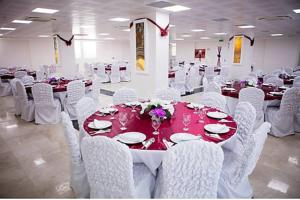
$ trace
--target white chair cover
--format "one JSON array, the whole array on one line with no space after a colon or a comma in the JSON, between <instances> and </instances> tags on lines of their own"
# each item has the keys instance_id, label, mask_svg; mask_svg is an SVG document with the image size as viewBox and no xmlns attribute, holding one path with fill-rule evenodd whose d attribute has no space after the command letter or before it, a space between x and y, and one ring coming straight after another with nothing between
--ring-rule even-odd
<instances>
[{"instance_id":1,"label":"white chair cover","mask_svg":"<svg viewBox=\"0 0 300 200\"><path fill-rule=\"evenodd\" d=\"M277 76L277 77L284 72L284 71L280 69L275 69L277 70L274 70L273 69L272 74Z\"/></svg>"},{"instance_id":2,"label":"white chair cover","mask_svg":"<svg viewBox=\"0 0 300 200\"><path fill-rule=\"evenodd\" d=\"M42 83L37 83L33 85L32 89L32 93L34 101L35 107L35 123L40 124L54 124L59 122L60 120L61 105L59 101L59 100L53 98L53 92L52 87L50 84Z\"/></svg>"},{"instance_id":3,"label":"white chair cover","mask_svg":"<svg viewBox=\"0 0 300 200\"><path fill-rule=\"evenodd\" d=\"M36 72L36 79L37 81L41 81L45 79L45 76L44 71L39 71L41 70L37 71Z\"/></svg>"},{"instance_id":4,"label":"white chair cover","mask_svg":"<svg viewBox=\"0 0 300 200\"><path fill-rule=\"evenodd\" d=\"M200 103L207 106L214 107L224 112L226 112L226 101L225 97L218 93L214 92L205 92L200 98Z\"/></svg>"},{"instance_id":5,"label":"white chair cover","mask_svg":"<svg viewBox=\"0 0 300 200\"><path fill-rule=\"evenodd\" d=\"M84 72L86 77L91 78L93 75L93 67L95 67L91 64L85 63L84 65L85 71L86 72Z\"/></svg>"},{"instance_id":6,"label":"white chair cover","mask_svg":"<svg viewBox=\"0 0 300 200\"><path fill-rule=\"evenodd\" d=\"M9 96L12 95L12 91L11 84L8 82L2 82L1 76L0 78L0 95L1 97L5 96Z\"/></svg>"},{"instance_id":7,"label":"white chair cover","mask_svg":"<svg viewBox=\"0 0 300 200\"><path fill-rule=\"evenodd\" d=\"M120 65L120 67L126 67L126 70L124 70L120 71L120 77L121 81L125 81L126 82L131 80L131 68L129 63L127 62L121 62Z\"/></svg>"},{"instance_id":8,"label":"white chair cover","mask_svg":"<svg viewBox=\"0 0 300 200\"><path fill-rule=\"evenodd\" d=\"M300 87L300 75L299 77L295 77L295 79L294 79L292 87Z\"/></svg>"},{"instance_id":9,"label":"white chair cover","mask_svg":"<svg viewBox=\"0 0 300 200\"><path fill-rule=\"evenodd\" d=\"M105 67L104 63L97 63L97 75L100 79L102 83L105 82L109 82L110 80L108 74L107 75L105 71Z\"/></svg>"},{"instance_id":10,"label":"white chair cover","mask_svg":"<svg viewBox=\"0 0 300 200\"><path fill-rule=\"evenodd\" d=\"M262 70L258 69L260 70L255 70L254 72L258 78L258 76L263 76L264 73L263 70Z\"/></svg>"},{"instance_id":11,"label":"white chair cover","mask_svg":"<svg viewBox=\"0 0 300 200\"><path fill-rule=\"evenodd\" d=\"M120 81L120 68L118 64L117 63L113 63L111 66L111 70L110 79L111 83L119 83Z\"/></svg>"},{"instance_id":12,"label":"white chair cover","mask_svg":"<svg viewBox=\"0 0 300 200\"><path fill-rule=\"evenodd\" d=\"M179 91L180 91L181 96L182 95L184 95L186 91L185 90L186 77L186 73L185 73L184 69L179 69L179 70L175 72L175 79L173 85L171 85L171 86Z\"/></svg>"},{"instance_id":13,"label":"white chair cover","mask_svg":"<svg viewBox=\"0 0 300 200\"><path fill-rule=\"evenodd\" d=\"M265 82L266 83L270 83L279 87L283 86L284 84L283 79L281 79L277 77L272 77L268 78Z\"/></svg>"},{"instance_id":14,"label":"white chair cover","mask_svg":"<svg viewBox=\"0 0 300 200\"><path fill-rule=\"evenodd\" d=\"M227 81L230 75L230 68L228 67L223 66L222 68L221 66L220 75L225 82Z\"/></svg>"},{"instance_id":15,"label":"white chair cover","mask_svg":"<svg viewBox=\"0 0 300 200\"><path fill-rule=\"evenodd\" d=\"M19 100L16 88L16 82L21 82L21 80L17 78L15 78L11 80L10 83L12 90L13 95L15 103L15 115L19 116L19 114L20 116L22 112L21 103L22 103L20 99Z\"/></svg>"},{"instance_id":16,"label":"white chair cover","mask_svg":"<svg viewBox=\"0 0 300 200\"><path fill-rule=\"evenodd\" d=\"M292 74L292 75L296 76L300 76L300 71L297 71Z\"/></svg>"},{"instance_id":17,"label":"white chair cover","mask_svg":"<svg viewBox=\"0 0 300 200\"><path fill-rule=\"evenodd\" d=\"M270 78L274 78L272 77L278 78L278 76L276 75L270 74L268 74L263 77L263 81L265 82Z\"/></svg>"},{"instance_id":18,"label":"white chair cover","mask_svg":"<svg viewBox=\"0 0 300 200\"><path fill-rule=\"evenodd\" d=\"M27 72L25 71L16 71L14 74L15 78L23 79L22 78L27 75Z\"/></svg>"},{"instance_id":19,"label":"white chair cover","mask_svg":"<svg viewBox=\"0 0 300 200\"><path fill-rule=\"evenodd\" d=\"M87 135L83 127L83 124L86 119L87 118L91 115L96 112L97 108L95 103L93 99L89 97L82 97L78 102L76 106L76 110L78 123L80 133L79 136L79 142L81 142L83 137L87 136Z\"/></svg>"},{"instance_id":20,"label":"white chair cover","mask_svg":"<svg viewBox=\"0 0 300 200\"><path fill-rule=\"evenodd\" d=\"M69 116L65 112L61 112L62 123L64 128L64 132L65 138L69 148L70 161L71 175L70 186L73 190L77 198L89 198L90 189L84 165L81 154L77 136L76 135L76 131L74 128Z\"/></svg>"},{"instance_id":21,"label":"white chair cover","mask_svg":"<svg viewBox=\"0 0 300 200\"><path fill-rule=\"evenodd\" d=\"M95 77L92 81L92 87L91 96L94 100L96 105L100 105L100 101L99 99L102 82L101 79L97 77L96 79Z\"/></svg>"},{"instance_id":22,"label":"white chair cover","mask_svg":"<svg viewBox=\"0 0 300 200\"><path fill-rule=\"evenodd\" d=\"M294 118L295 118L294 121L294 126L295 132L300 132L300 106L298 106L298 108ZM294 80L293 85L292 87L296 87L300 88L300 75L298 78L297 76Z\"/></svg>"},{"instance_id":23,"label":"white chair cover","mask_svg":"<svg viewBox=\"0 0 300 200\"><path fill-rule=\"evenodd\" d=\"M220 85L213 81L212 81L205 86L207 87L204 87L204 92L215 92L221 94L221 89Z\"/></svg>"},{"instance_id":24,"label":"white chair cover","mask_svg":"<svg viewBox=\"0 0 300 200\"><path fill-rule=\"evenodd\" d=\"M113 102L116 106L118 104L122 104L124 103L138 101L138 98L137 93L134 89L128 88L122 88L118 90L114 93L113 98Z\"/></svg>"},{"instance_id":25,"label":"white chair cover","mask_svg":"<svg viewBox=\"0 0 300 200\"><path fill-rule=\"evenodd\" d=\"M259 127L264 121L264 113L263 108L265 95L263 91L260 89L252 87L248 87L250 88L244 88L240 91L239 96L239 102L248 102L255 108L256 112L256 119L254 127L255 129Z\"/></svg>"},{"instance_id":26,"label":"white chair cover","mask_svg":"<svg viewBox=\"0 0 300 200\"><path fill-rule=\"evenodd\" d=\"M155 198L177 198L181 199L190 198L211 198L215 199L217 196L217 187L221 171L223 160L223 153L221 147L213 143L202 141L192 141L188 142L182 142L171 148L167 151L163 159L161 168L160 168L156 187Z\"/></svg>"},{"instance_id":27,"label":"white chair cover","mask_svg":"<svg viewBox=\"0 0 300 200\"><path fill-rule=\"evenodd\" d=\"M212 81L215 75L214 72L214 67L210 66L209 67L205 67L205 71L204 76L207 78L208 82Z\"/></svg>"},{"instance_id":28,"label":"white chair cover","mask_svg":"<svg viewBox=\"0 0 300 200\"><path fill-rule=\"evenodd\" d=\"M234 137L227 142L223 145L224 157L224 161L221 176L219 181L218 192L218 198L251 198L253 191L248 179L249 174L247 170L253 165L250 163L255 147L255 143L253 127L255 122L256 114L255 108L248 102L240 102L237 106L234 118L238 126L238 130Z\"/></svg>"},{"instance_id":29,"label":"white chair cover","mask_svg":"<svg viewBox=\"0 0 300 200\"><path fill-rule=\"evenodd\" d=\"M220 86L225 84L226 80L223 76L219 75L218 75L213 78L213 82L217 83L219 86Z\"/></svg>"},{"instance_id":30,"label":"white chair cover","mask_svg":"<svg viewBox=\"0 0 300 200\"><path fill-rule=\"evenodd\" d=\"M0 69L0 75L3 75L9 73L9 70L7 69Z\"/></svg>"},{"instance_id":31,"label":"white chair cover","mask_svg":"<svg viewBox=\"0 0 300 200\"><path fill-rule=\"evenodd\" d=\"M34 77L32 76L26 75L22 77L21 80L22 81L24 85L29 85L33 84L34 80Z\"/></svg>"},{"instance_id":32,"label":"white chair cover","mask_svg":"<svg viewBox=\"0 0 300 200\"><path fill-rule=\"evenodd\" d=\"M294 115L295 115L299 105L300 105L300 88L296 87L292 87L294 88L287 89L285 93L283 95L279 108L277 107L269 107L267 108L265 117L266 121L270 122L272 126L270 134L275 136L278 137L283 137L289 135L294 134Z\"/></svg>"},{"instance_id":33,"label":"white chair cover","mask_svg":"<svg viewBox=\"0 0 300 200\"><path fill-rule=\"evenodd\" d=\"M289 75L292 75L293 73L293 68L289 67L284 67L284 71Z\"/></svg>"},{"instance_id":34,"label":"white chair cover","mask_svg":"<svg viewBox=\"0 0 300 200\"><path fill-rule=\"evenodd\" d=\"M34 120L35 108L35 106L33 100L28 100L28 98L24 85L21 81L17 81L16 84L17 95L19 100L21 104L21 119L26 120L24 121L29 121L29 122Z\"/></svg>"},{"instance_id":35,"label":"white chair cover","mask_svg":"<svg viewBox=\"0 0 300 200\"><path fill-rule=\"evenodd\" d=\"M85 94L85 85L83 81L79 80L75 80L70 82L67 84L67 96L64 103L64 111L70 115L71 120L75 120L77 119L76 110L76 104Z\"/></svg>"},{"instance_id":36,"label":"white chair cover","mask_svg":"<svg viewBox=\"0 0 300 200\"><path fill-rule=\"evenodd\" d=\"M195 66L192 66L186 77L186 81L185 86L186 91L191 93L194 92L194 89L199 88L199 68ZM176 78L176 75L175 76Z\"/></svg>"},{"instance_id":37,"label":"white chair cover","mask_svg":"<svg viewBox=\"0 0 300 200\"><path fill-rule=\"evenodd\" d=\"M177 102L181 100L180 92L177 90L173 88L167 88L163 89L160 89L156 90L156 96L158 99L172 101L177 101Z\"/></svg>"},{"instance_id":38,"label":"white chair cover","mask_svg":"<svg viewBox=\"0 0 300 200\"><path fill-rule=\"evenodd\" d=\"M82 154L87 174L88 180L90 184L90 197L93 198L149 198L152 192L151 190L153 186L154 178L151 174L149 175L147 167L140 164L134 167L132 157L128 147L127 146L107 137L85 137L82 142ZM144 184L146 179L148 181L148 185ZM139 187L140 183L144 187Z\"/></svg>"}]
</instances>

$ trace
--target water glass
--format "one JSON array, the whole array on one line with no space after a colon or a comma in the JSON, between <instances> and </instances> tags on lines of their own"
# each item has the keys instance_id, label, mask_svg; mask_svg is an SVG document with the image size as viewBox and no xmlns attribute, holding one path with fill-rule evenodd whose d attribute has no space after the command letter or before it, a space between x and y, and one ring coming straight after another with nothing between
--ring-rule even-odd
<instances>
[{"instance_id":1,"label":"water glass","mask_svg":"<svg viewBox=\"0 0 300 200\"><path fill-rule=\"evenodd\" d=\"M196 106L194 106L194 112L192 113L197 114L198 114L198 110L200 109L198 105Z\"/></svg>"},{"instance_id":2,"label":"water glass","mask_svg":"<svg viewBox=\"0 0 300 200\"><path fill-rule=\"evenodd\" d=\"M203 109L200 109L198 113L199 117L199 121L197 122L201 123L204 123L204 118L206 113L205 112Z\"/></svg>"},{"instance_id":3,"label":"water glass","mask_svg":"<svg viewBox=\"0 0 300 200\"><path fill-rule=\"evenodd\" d=\"M114 116L115 112L116 114L117 109L113 106L109 108L109 112L111 116L110 120L111 118L111 120L115 119Z\"/></svg>"},{"instance_id":4,"label":"water glass","mask_svg":"<svg viewBox=\"0 0 300 200\"><path fill-rule=\"evenodd\" d=\"M152 126L154 130L153 135L158 135L159 134L158 130L161 124L161 121L160 120L152 119Z\"/></svg>"},{"instance_id":5,"label":"water glass","mask_svg":"<svg viewBox=\"0 0 300 200\"><path fill-rule=\"evenodd\" d=\"M125 126L128 121L127 113L123 112L120 112L119 115L119 121L121 125L121 129L120 127L121 130L126 130L127 128Z\"/></svg>"},{"instance_id":6,"label":"water glass","mask_svg":"<svg viewBox=\"0 0 300 200\"><path fill-rule=\"evenodd\" d=\"M183 122L184 126L183 130L186 131L188 131L189 130L188 125L190 124L191 120L191 114L185 113L183 115Z\"/></svg>"},{"instance_id":7,"label":"water glass","mask_svg":"<svg viewBox=\"0 0 300 200\"><path fill-rule=\"evenodd\" d=\"M133 102L131 105L132 109L131 112L136 112L135 107L136 109L137 103L138 102Z\"/></svg>"}]
</instances>

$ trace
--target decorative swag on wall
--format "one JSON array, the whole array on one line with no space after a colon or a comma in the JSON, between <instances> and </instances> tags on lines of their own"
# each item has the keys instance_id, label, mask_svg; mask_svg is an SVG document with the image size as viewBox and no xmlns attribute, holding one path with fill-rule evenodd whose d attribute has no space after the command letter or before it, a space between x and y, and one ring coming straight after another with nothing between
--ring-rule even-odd
<instances>
[{"instance_id":1,"label":"decorative swag on wall","mask_svg":"<svg viewBox=\"0 0 300 200\"><path fill-rule=\"evenodd\" d=\"M249 40L250 42L250 46L253 46L254 44L254 37L252 40L249 36L242 34L236 34L238 35L233 35L233 36L229 38L229 42L230 41L236 36L243 36Z\"/></svg>"},{"instance_id":2,"label":"decorative swag on wall","mask_svg":"<svg viewBox=\"0 0 300 200\"><path fill-rule=\"evenodd\" d=\"M133 25L133 22L137 20L140 20L145 19L149 21L160 29L160 33L161 37L167 36L168 34L169 23L165 28L163 28L151 19L149 18L139 18L134 20L130 23L130 29Z\"/></svg>"},{"instance_id":3,"label":"decorative swag on wall","mask_svg":"<svg viewBox=\"0 0 300 200\"><path fill-rule=\"evenodd\" d=\"M56 34L56 36L60 39L65 42L66 46L71 46L72 45L72 41L74 37L74 35L72 35L72 37L68 40L65 39L60 36L61 35Z\"/></svg>"}]
</instances>

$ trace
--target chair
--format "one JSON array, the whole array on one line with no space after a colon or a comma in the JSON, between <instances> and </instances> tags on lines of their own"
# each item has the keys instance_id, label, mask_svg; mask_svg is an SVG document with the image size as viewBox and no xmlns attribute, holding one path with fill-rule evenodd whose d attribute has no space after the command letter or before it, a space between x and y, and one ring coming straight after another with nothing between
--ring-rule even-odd
<instances>
[{"instance_id":1,"label":"chair","mask_svg":"<svg viewBox=\"0 0 300 200\"><path fill-rule=\"evenodd\" d=\"M64 132L65 138L69 148L70 162L70 169L71 175L70 186L73 190L77 198L89 198L90 187L88 182L86 172L82 158L80 150L80 148L76 134L76 130L74 128L71 120L67 113L63 112L61 112L61 116L62 122L64 128Z\"/></svg>"},{"instance_id":2,"label":"chair","mask_svg":"<svg viewBox=\"0 0 300 200\"><path fill-rule=\"evenodd\" d=\"M255 70L254 73L255 73L257 77L262 76L263 76L264 73L263 70L262 70L258 69L260 70Z\"/></svg>"},{"instance_id":3,"label":"chair","mask_svg":"<svg viewBox=\"0 0 300 200\"><path fill-rule=\"evenodd\" d=\"M263 77L263 81L265 82L270 78L274 78L272 77L278 78L278 76L276 75L270 74L268 74Z\"/></svg>"},{"instance_id":4,"label":"chair","mask_svg":"<svg viewBox=\"0 0 300 200\"><path fill-rule=\"evenodd\" d=\"M194 66L192 66L186 77L185 87L186 91L191 93L195 91L193 90L198 87L199 87L199 68ZM176 78L176 75L175 76Z\"/></svg>"},{"instance_id":5,"label":"chair","mask_svg":"<svg viewBox=\"0 0 300 200\"><path fill-rule=\"evenodd\" d=\"M119 83L120 81L120 68L118 64L117 63L113 63L111 67L111 71L110 78L111 83Z\"/></svg>"},{"instance_id":6,"label":"chair","mask_svg":"<svg viewBox=\"0 0 300 200\"><path fill-rule=\"evenodd\" d=\"M137 93L134 89L128 88L122 88L118 90L114 93L113 98L113 102L116 106L118 104L122 104L124 103L138 101L138 98Z\"/></svg>"},{"instance_id":7,"label":"chair","mask_svg":"<svg viewBox=\"0 0 300 200\"><path fill-rule=\"evenodd\" d=\"M248 102L255 108L256 112L256 117L255 126L253 127L258 128L264 121L264 115L263 108L265 95L263 91L261 89L249 87L250 88L242 88L244 89L240 90L239 97L239 102Z\"/></svg>"},{"instance_id":8,"label":"chair","mask_svg":"<svg viewBox=\"0 0 300 200\"><path fill-rule=\"evenodd\" d=\"M228 67L221 67L220 74L220 75L225 82L227 81L230 75L230 68Z\"/></svg>"},{"instance_id":9,"label":"chair","mask_svg":"<svg viewBox=\"0 0 300 200\"><path fill-rule=\"evenodd\" d=\"M120 67L126 67L126 70L124 70L120 71L120 77L121 81L123 81L127 82L131 80L131 68L128 62L121 62L120 65Z\"/></svg>"},{"instance_id":10,"label":"chair","mask_svg":"<svg viewBox=\"0 0 300 200\"><path fill-rule=\"evenodd\" d=\"M95 104L99 105L100 104L99 97L100 92L102 83L100 78L97 77L93 79L92 82L92 87L91 96L93 99L95 103Z\"/></svg>"},{"instance_id":11,"label":"chair","mask_svg":"<svg viewBox=\"0 0 300 200\"><path fill-rule=\"evenodd\" d=\"M294 71L292 75L296 76L300 76L300 71L296 71L295 73Z\"/></svg>"},{"instance_id":12,"label":"chair","mask_svg":"<svg viewBox=\"0 0 300 200\"><path fill-rule=\"evenodd\" d=\"M34 80L34 77L32 76L26 75L22 77L21 80L22 81L24 85L29 85L33 84Z\"/></svg>"},{"instance_id":13,"label":"chair","mask_svg":"<svg viewBox=\"0 0 300 200\"><path fill-rule=\"evenodd\" d=\"M85 72L85 76L88 77L92 77L93 75L93 65L86 63L84 64Z\"/></svg>"},{"instance_id":14,"label":"chair","mask_svg":"<svg viewBox=\"0 0 300 200\"><path fill-rule=\"evenodd\" d=\"M289 75L292 75L293 73L293 68L289 67L284 67L284 71Z\"/></svg>"},{"instance_id":15,"label":"chair","mask_svg":"<svg viewBox=\"0 0 300 200\"><path fill-rule=\"evenodd\" d=\"M201 96L200 103L201 103L206 106L213 107L218 109L224 112L226 111L226 101L225 97L218 93L214 92L206 92Z\"/></svg>"},{"instance_id":16,"label":"chair","mask_svg":"<svg viewBox=\"0 0 300 200\"><path fill-rule=\"evenodd\" d=\"M158 99L172 101L177 101L177 102L181 100L180 92L177 90L173 88L167 88L163 89L160 89L156 90L156 96Z\"/></svg>"},{"instance_id":17,"label":"chair","mask_svg":"<svg viewBox=\"0 0 300 200\"><path fill-rule=\"evenodd\" d=\"M27 75L27 72L25 71L16 71L14 74L15 78L23 79L22 78Z\"/></svg>"},{"instance_id":18,"label":"chair","mask_svg":"<svg viewBox=\"0 0 300 200\"><path fill-rule=\"evenodd\" d=\"M52 87L50 84L42 83L37 83L33 85L32 89L32 93L34 101L35 107L35 123L40 124L55 124L59 122L60 120L61 105L58 99L54 99L53 96L53 92Z\"/></svg>"},{"instance_id":19,"label":"chair","mask_svg":"<svg viewBox=\"0 0 300 200\"><path fill-rule=\"evenodd\" d=\"M129 148L125 145L107 137L85 137L82 142L81 149L82 147L82 154L90 187L90 198L150 198L151 196L154 180L153 176L147 167L143 164L133 165L133 160ZM144 184L141 187L140 184Z\"/></svg>"},{"instance_id":20,"label":"chair","mask_svg":"<svg viewBox=\"0 0 300 200\"><path fill-rule=\"evenodd\" d=\"M204 92L215 92L221 94L221 87L215 82L213 81L209 83L204 87Z\"/></svg>"},{"instance_id":21,"label":"chair","mask_svg":"<svg viewBox=\"0 0 300 200\"><path fill-rule=\"evenodd\" d=\"M4 75L9 73L11 72L7 69L0 69L0 75Z\"/></svg>"},{"instance_id":22,"label":"chair","mask_svg":"<svg viewBox=\"0 0 300 200\"><path fill-rule=\"evenodd\" d=\"M75 80L70 82L67 84L67 96L64 103L64 111L70 115L71 120L75 120L77 119L76 110L76 104L81 98L85 96L85 85L83 81L79 80Z\"/></svg>"},{"instance_id":23,"label":"chair","mask_svg":"<svg viewBox=\"0 0 300 200\"><path fill-rule=\"evenodd\" d=\"M283 70L279 69L275 69L277 70L273 70L272 73L274 75L278 76L283 73Z\"/></svg>"},{"instance_id":24,"label":"chair","mask_svg":"<svg viewBox=\"0 0 300 200\"><path fill-rule=\"evenodd\" d=\"M12 95L12 91L11 84L8 82L2 82L1 76L0 78L0 95L1 97L5 96L9 96Z\"/></svg>"},{"instance_id":25,"label":"chair","mask_svg":"<svg viewBox=\"0 0 300 200\"><path fill-rule=\"evenodd\" d=\"M213 82L217 83L219 86L220 86L225 84L226 80L223 76L219 75L218 75L213 78Z\"/></svg>"},{"instance_id":26,"label":"chair","mask_svg":"<svg viewBox=\"0 0 300 200\"><path fill-rule=\"evenodd\" d=\"M155 198L170 198L174 199L176 198L180 199L193 198L210 198L215 199L217 196L217 188L223 161L223 153L221 147L216 144L199 140L199 141L182 142L169 149L163 159L162 166L159 171L159 172L155 194Z\"/></svg>"},{"instance_id":27,"label":"chair","mask_svg":"<svg viewBox=\"0 0 300 200\"><path fill-rule=\"evenodd\" d=\"M37 71L36 72L36 79L37 81L41 81L45 79L45 76L44 71L39 71L41 70Z\"/></svg>"},{"instance_id":28,"label":"chair","mask_svg":"<svg viewBox=\"0 0 300 200\"><path fill-rule=\"evenodd\" d=\"M179 91L180 91L181 96L182 95L184 95L186 91L185 90L186 77L186 73L185 73L184 69L179 69L179 70L175 72L175 79L173 85L171 85L171 86Z\"/></svg>"},{"instance_id":29,"label":"chair","mask_svg":"<svg viewBox=\"0 0 300 200\"><path fill-rule=\"evenodd\" d=\"M283 79L281 79L277 77L270 77L272 78L268 78L265 82L266 83L270 83L276 86L280 87L284 85Z\"/></svg>"},{"instance_id":30,"label":"chair","mask_svg":"<svg viewBox=\"0 0 300 200\"><path fill-rule=\"evenodd\" d=\"M28 100L28 96L25 89L24 85L21 81L17 81L16 84L17 95L21 106L21 119L22 119L29 122L34 120L35 108L34 101L32 100Z\"/></svg>"},{"instance_id":31,"label":"chair","mask_svg":"<svg viewBox=\"0 0 300 200\"><path fill-rule=\"evenodd\" d=\"M300 88L296 87L292 87L294 88L287 89L285 93L283 95L280 105L280 107L267 107L266 113L265 116L265 120L271 123L271 125L272 125L270 134L277 137L283 137L289 135L294 134L294 115L296 114L298 106L300 105L299 103L300 97Z\"/></svg>"},{"instance_id":32,"label":"chair","mask_svg":"<svg viewBox=\"0 0 300 200\"><path fill-rule=\"evenodd\" d=\"M100 79L102 83L105 82L109 82L109 76L106 74L105 69L105 65L102 63L98 63L96 64L97 68L97 75Z\"/></svg>"},{"instance_id":33,"label":"chair","mask_svg":"<svg viewBox=\"0 0 300 200\"><path fill-rule=\"evenodd\" d=\"M86 119L87 118L98 110L97 109L95 102L92 98L88 97L83 97L78 101L76 105L76 109L78 124L80 133L79 134L79 142L81 142L83 137L87 136L86 135L86 133L83 127L83 124Z\"/></svg>"},{"instance_id":34,"label":"chair","mask_svg":"<svg viewBox=\"0 0 300 200\"><path fill-rule=\"evenodd\" d=\"M21 82L21 80L17 78L15 78L11 80L10 83L12 89L12 93L14 98L15 104L15 115L19 116L19 114L20 116L22 112L21 103L22 103L18 97L17 91L16 88L16 82Z\"/></svg>"},{"instance_id":35,"label":"chair","mask_svg":"<svg viewBox=\"0 0 300 200\"><path fill-rule=\"evenodd\" d=\"M300 75L299 77L295 77L295 79L294 79L292 87L300 87Z\"/></svg>"}]
</instances>

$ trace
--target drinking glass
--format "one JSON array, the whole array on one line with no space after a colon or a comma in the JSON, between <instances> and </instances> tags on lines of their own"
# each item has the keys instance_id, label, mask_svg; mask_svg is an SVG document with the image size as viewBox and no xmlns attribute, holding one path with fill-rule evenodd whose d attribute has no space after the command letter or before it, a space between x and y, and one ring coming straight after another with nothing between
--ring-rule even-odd
<instances>
[{"instance_id":1,"label":"drinking glass","mask_svg":"<svg viewBox=\"0 0 300 200\"><path fill-rule=\"evenodd\" d=\"M115 119L114 116L115 112L116 114L117 109L113 106L109 108L109 112L111 116L110 120L111 118L111 120Z\"/></svg>"},{"instance_id":2,"label":"drinking glass","mask_svg":"<svg viewBox=\"0 0 300 200\"><path fill-rule=\"evenodd\" d=\"M121 125L121 129L120 127L121 130L126 130L127 128L125 126L128 121L127 115L128 114L124 112L120 112L119 117L119 121Z\"/></svg>"},{"instance_id":3,"label":"drinking glass","mask_svg":"<svg viewBox=\"0 0 300 200\"><path fill-rule=\"evenodd\" d=\"M205 114L205 110L201 109L200 109L198 113L199 117L199 118L198 122L200 123L204 123L204 119L206 112Z\"/></svg>"},{"instance_id":4,"label":"drinking glass","mask_svg":"<svg viewBox=\"0 0 300 200\"><path fill-rule=\"evenodd\" d=\"M138 104L137 102L132 102L131 106L132 108L131 112L136 112L136 110L135 109Z\"/></svg>"},{"instance_id":5,"label":"drinking glass","mask_svg":"<svg viewBox=\"0 0 300 200\"><path fill-rule=\"evenodd\" d=\"M194 106L194 112L192 113L197 114L198 114L199 106L197 105L198 106Z\"/></svg>"},{"instance_id":6,"label":"drinking glass","mask_svg":"<svg viewBox=\"0 0 300 200\"><path fill-rule=\"evenodd\" d=\"M158 130L161 124L160 120L154 119L152 119L152 126L154 130L153 135L158 135L159 134Z\"/></svg>"},{"instance_id":7,"label":"drinking glass","mask_svg":"<svg viewBox=\"0 0 300 200\"><path fill-rule=\"evenodd\" d=\"M187 113L184 113L183 116L183 122L184 126L183 130L186 131L188 131L189 130L188 125L190 124L191 120L191 115Z\"/></svg>"}]
</instances>

